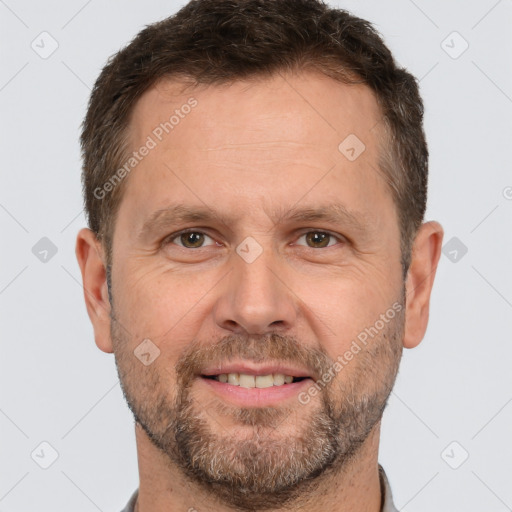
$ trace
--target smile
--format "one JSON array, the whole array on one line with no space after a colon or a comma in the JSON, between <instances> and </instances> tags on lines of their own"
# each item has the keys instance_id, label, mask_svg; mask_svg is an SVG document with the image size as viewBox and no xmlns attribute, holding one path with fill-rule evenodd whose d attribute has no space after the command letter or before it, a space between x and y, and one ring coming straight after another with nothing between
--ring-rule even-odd
<instances>
[{"instance_id":1,"label":"smile","mask_svg":"<svg viewBox=\"0 0 512 512\"><path fill-rule=\"evenodd\" d=\"M231 361L211 365L202 369L199 375L198 383L221 399L240 407L276 407L285 403L289 404L297 399L298 394L312 384L315 380L310 370L296 365L277 362L273 363L257 364L247 361Z\"/></svg>"},{"instance_id":2,"label":"smile","mask_svg":"<svg viewBox=\"0 0 512 512\"><path fill-rule=\"evenodd\" d=\"M254 375L243 373L224 373L216 375L206 376L203 377L212 379L222 383L226 383L233 386L237 386L245 388L259 388L261 389L276 386L282 386L303 380L306 377L296 377L279 373L263 375Z\"/></svg>"}]
</instances>

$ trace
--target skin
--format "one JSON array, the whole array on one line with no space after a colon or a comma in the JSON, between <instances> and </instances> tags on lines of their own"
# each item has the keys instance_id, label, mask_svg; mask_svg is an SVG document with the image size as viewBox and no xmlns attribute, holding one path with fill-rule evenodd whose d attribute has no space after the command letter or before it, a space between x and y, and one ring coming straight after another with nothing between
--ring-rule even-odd
<instances>
[{"instance_id":1,"label":"skin","mask_svg":"<svg viewBox=\"0 0 512 512\"><path fill-rule=\"evenodd\" d=\"M139 148L157 126L193 96L199 104L137 165L128 178L114 229L112 271L113 312L108 296L104 248L89 229L83 228L77 236L76 252L84 283L84 295L97 346L106 353L114 352L125 394L149 411L159 397L177 399L178 379L176 364L191 346L205 351L231 335L237 351L247 339L260 340L263 351L265 335L275 332L306 350L317 351L332 361L349 350L351 342L401 298L405 286L406 305L402 313L338 373L328 387L302 406L294 396L273 407L279 426L268 427L250 406L253 424L244 424L237 412L238 407L218 395L197 378L192 380L188 395L209 429L231 443L257 438L281 446L297 441L328 398L341 405L348 389L357 389L356 399L373 394L384 404L395 378L402 348L413 348L421 342L428 324L429 300L442 245L443 229L437 222L425 222L417 233L406 283L402 278L398 216L389 188L377 169L381 114L373 93L366 86L349 86L309 71L298 76L290 75L184 90L182 85L166 79L148 90L136 103L130 125L132 148ZM381 499L377 462L380 427L379 417L355 454L317 479L316 487L293 497L303 510L380 511ZM140 480L137 512L172 510L233 510L229 502L188 477L151 439L138 423L136 433ZM223 215L224 221L191 222L169 225L139 235L146 220L156 211L178 201L191 206L206 206ZM366 228L360 231L350 222L288 221L284 216L293 207L317 208L331 202L346 206ZM180 236L162 246L162 240L187 227L206 235L201 249L180 247ZM367 148L355 161L349 161L337 148L349 134L356 134ZM160 349L160 355L150 366L143 366L132 351L148 337ZM248 236L255 239L263 251L251 264L241 258L235 248ZM312 232L334 234L326 248L304 236Z\"/></svg>"}]
</instances>

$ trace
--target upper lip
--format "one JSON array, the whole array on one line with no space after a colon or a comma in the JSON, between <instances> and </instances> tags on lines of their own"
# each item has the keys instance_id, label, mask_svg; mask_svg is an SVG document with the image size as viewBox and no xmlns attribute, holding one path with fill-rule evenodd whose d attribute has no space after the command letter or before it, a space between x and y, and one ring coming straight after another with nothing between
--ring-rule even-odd
<instances>
[{"instance_id":1,"label":"upper lip","mask_svg":"<svg viewBox=\"0 0 512 512\"><path fill-rule=\"evenodd\" d=\"M210 365L201 371L201 375L208 376L213 376L221 374L239 373L257 376L258 375L281 374L296 377L311 377L311 372L302 368L285 363L271 362L262 364L252 363L249 361L237 362L229 361L231 362L219 363Z\"/></svg>"}]
</instances>

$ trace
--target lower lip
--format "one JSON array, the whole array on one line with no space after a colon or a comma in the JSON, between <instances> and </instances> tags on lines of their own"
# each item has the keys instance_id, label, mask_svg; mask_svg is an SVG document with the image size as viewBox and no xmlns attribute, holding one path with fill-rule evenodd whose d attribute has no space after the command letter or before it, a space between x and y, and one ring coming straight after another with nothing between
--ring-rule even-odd
<instances>
[{"instance_id":1,"label":"lower lip","mask_svg":"<svg viewBox=\"0 0 512 512\"><path fill-rule=\"evenodd\" d=\"M277 405L294 398L298 400L298 394L304 389L313 385L313 380L308 378L298 382L264 388L246 388L221 382L216 380L200 377L199 380L201 382L224 400L228 400L238 406L245 407L265 407Z\"/></svg>"}]
</instances>

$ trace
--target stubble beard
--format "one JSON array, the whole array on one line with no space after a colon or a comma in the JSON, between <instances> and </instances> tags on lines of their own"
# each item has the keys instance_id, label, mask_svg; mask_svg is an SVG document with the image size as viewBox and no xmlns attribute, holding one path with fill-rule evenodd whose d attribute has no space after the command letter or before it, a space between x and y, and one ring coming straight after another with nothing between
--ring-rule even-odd
<instances>
[{"instance_id":1,"label":"stubble beard","mask_svg":"<svg viewBox=\"0 0 512 512\"><path fill-rule=\"evenodd\" d=\"M168 384L162 384L156 365L144 366L124 347L130 346L128 336L123 336L114 319L111 331L116 357L116 366L125 398L136 420L151 441L168 459L170 467L178 468L188 480L224 504L241 511L274 509L306 502L316 488L330 478L337 477L349 468L371 431L380 420L395 381L402 352L403 316L398 314L372 342L355 357L356 361L351 368L346 368L318 394L318 399L306 405L296 404L287 408L235 408L219 401L206 407L199 405L194 397L194 375L205 361L227 360L234 355L258 362L271 359L297 362L323 375L334 363L326 354L318 350L306 349L291 338L274 334L258 340L231 336L210 347L191 346L176 364L176 391L172 399ZM241 428L227 431L218 420L224 416ZM346 371L350 371L350 379L343 378Z\"/></svg>"}]
</instances>

